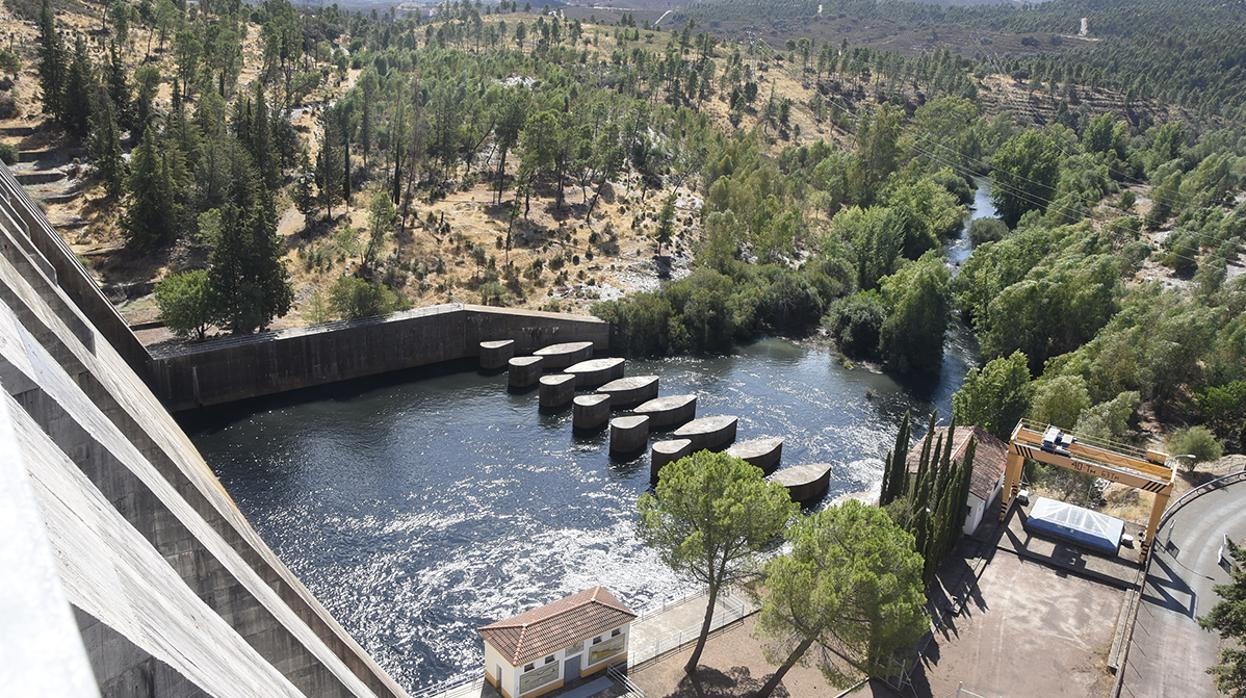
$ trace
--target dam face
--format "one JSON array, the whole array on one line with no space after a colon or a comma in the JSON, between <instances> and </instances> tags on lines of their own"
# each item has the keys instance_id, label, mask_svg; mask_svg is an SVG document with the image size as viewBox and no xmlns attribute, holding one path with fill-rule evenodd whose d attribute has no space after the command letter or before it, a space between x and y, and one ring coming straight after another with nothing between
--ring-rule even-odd
<instances>
[{"instance_id":1,"label":"dam face","mask_svg":"<svg viewBox=\"0 0 1246 698\"><path fill-rule=\"evenodd\" d=\"M197 451L144 381L146 354L6 167L0 169L0 399L0 505L5 527L0 553L5 594L17 602L4 608L0 648L8 695L245 696L403 696L407 693L354 641L253 530Z\"/></svg>"}]
</instances>

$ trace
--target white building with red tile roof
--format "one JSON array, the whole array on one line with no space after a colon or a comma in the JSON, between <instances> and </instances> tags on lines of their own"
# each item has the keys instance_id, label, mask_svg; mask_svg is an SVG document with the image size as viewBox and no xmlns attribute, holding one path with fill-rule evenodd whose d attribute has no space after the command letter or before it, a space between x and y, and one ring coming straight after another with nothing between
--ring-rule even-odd
<instances>
[{"instance_id":1,"label":"white building with red tile roof","mask_svg":"<svg viewBox=\"0 0 1246 698\"><path fill-rule=\"evenodd\" d=\"M597 586L478 629L485 647L485 679L506 698L532 698L558 689L580 678L626 662L629 625L637 615L603 587Z\"/></svg>"}]
</instances>

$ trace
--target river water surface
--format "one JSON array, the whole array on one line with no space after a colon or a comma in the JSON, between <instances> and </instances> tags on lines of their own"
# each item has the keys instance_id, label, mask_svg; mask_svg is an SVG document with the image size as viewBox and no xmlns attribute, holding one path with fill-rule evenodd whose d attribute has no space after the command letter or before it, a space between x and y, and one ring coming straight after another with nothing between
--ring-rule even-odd
<instances>
[{"instance_id":1,"label":"river water surface","mask_svg":"<svg viewBox=\"0 0 1246 698\"><path fill-rule=\"evenodd\" d=\"M695 590L667 570L635 537L635 500L648 486L648 455L622 461L608 457L605 435L574 437L568 413L540 414L536 394L508 394L505 376L482 376L469 369L387 375L195 415L186 423L189 434L255 528L339 621L398 681L410 689L479 675L482 658L474 628L595 584L605 584L637 611ZM878 486L882 461L904 412L949 414L950 400L976 352L968 332L958 326L949 332L941 374L926 385L905 384L865 367L847 367L823 343L764 339L726 355L627 362L628 375L658 374L663 395L697 393L698 415L731 414L739 416L739 440L770 435L784 437L783 464L834 463L828 502L836 496ZM968 248L952 242L947 251L950 264L962 262ZM990 215L989 202L982 200L977 215Z\"/></svg>"}]
</instances>

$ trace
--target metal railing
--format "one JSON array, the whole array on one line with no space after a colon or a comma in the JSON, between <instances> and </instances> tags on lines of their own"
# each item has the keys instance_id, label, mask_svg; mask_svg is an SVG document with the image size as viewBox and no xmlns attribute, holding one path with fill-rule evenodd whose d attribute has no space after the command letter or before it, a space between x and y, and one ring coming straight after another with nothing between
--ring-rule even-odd
<instances>
[{"instance_id":1,"label":"metal railing","mask_svg":"<svg viewBox=\"0 0 1246 698\"><path fill-rule=\"evenodd\" d=\"M409 698L476 698L482 694L484 687L484 679L483 677L464 681L456 682L445 682L424 688L409 694Z\"/></svg>"},{"instance_id":2,"label":"metal railing","mask_svg":"<svg viewBox=\"0 0 1246 698\"><path fill-rule=\"evenodd\" d=\"M606 669L606 674L627 692L619 698L645 698L645 692L629 678L627 674L620 670L615 666L611 666Z\"/></svg>"},{"instance_id":3,"label":"metal railing","mask_svg":"<svg viewBox=\"0 0 1246 698\"><path fill-rule=\"evenodd\" d=\"M629 640L628 667L634 667L692 643L700 636L701 624L697 623L643 644L636 644L634 633ZM733 598L728 595L721 595L717 601L718 608L712 618L710 632L714 632L754 613L757 609L747 602ZM706 595L701 593L691 595L681 600L680 603ZM661 610L668 610L676 604L665 605ZM645 614L651 617L656 614Z\"/></svg>"}]
</instances>

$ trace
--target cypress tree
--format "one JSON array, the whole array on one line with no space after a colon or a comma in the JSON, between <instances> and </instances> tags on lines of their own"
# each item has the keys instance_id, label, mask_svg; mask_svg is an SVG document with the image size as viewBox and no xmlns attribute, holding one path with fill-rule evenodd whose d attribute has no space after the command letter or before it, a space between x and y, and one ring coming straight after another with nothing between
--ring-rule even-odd
<instances>
[{"instance_id":1,"label":"cypress tree","mask_svg":"<svg viewBox=\"0 0 1246 698\"><path fill-rule=\"evenodd\" d=\"M38 69L40 85L42 93L42 107L43 111L59 119L62 111L67 57L65 47L56 29L54 17L48 0L43 0L38 24L39 32L39 60Z\"/></svg>"},{"instance_id":2,"label":"cypress tree","mask_svg":"<svg viewBox=\"0 0 1246 698\"><path fill-rule=\"evenodd\" d=\"M905 492L907 475L907 460L909 448L910 428L910 414L906 411L902 420L895 442L894 448L888 453L884 466L884 474L883 483L880 493L880 506L885 506L899 497Z\"/></svg>"}]
</instances>

